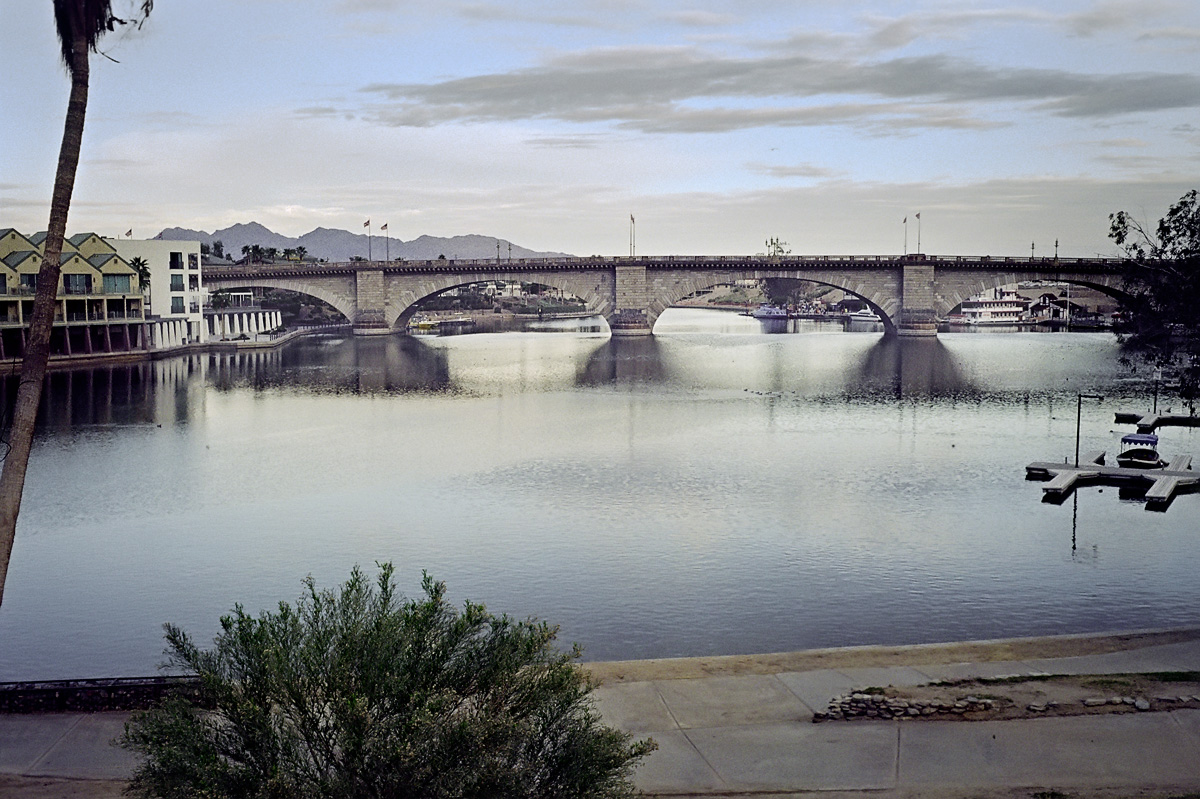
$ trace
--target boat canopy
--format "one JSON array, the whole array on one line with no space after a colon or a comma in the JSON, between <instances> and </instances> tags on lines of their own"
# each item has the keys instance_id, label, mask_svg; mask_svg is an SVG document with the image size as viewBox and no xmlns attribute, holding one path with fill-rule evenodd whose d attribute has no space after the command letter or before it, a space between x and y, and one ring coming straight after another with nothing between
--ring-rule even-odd
<instances>
[{"instance_id":1,"label":"boat canopy","mask_svg":"<svg viewBox=\"0 0 1200 799\"><path fill-rule=\"evenodd\" d=\"M1122 437L1121 442L1123 445L1156 447L1158 443L1158 436L1153 434L1133 433Z\"/></svg>"}]
</instances>

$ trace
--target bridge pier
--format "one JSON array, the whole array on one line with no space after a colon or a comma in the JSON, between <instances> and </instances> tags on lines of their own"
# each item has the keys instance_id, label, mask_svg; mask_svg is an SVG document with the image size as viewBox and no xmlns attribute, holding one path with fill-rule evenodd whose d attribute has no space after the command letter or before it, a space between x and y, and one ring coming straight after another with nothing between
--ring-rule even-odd
<instances>
[{"instance_id":1,"label":"bridge pier","mask_svg":"<svg viewBox=\"0 0 1200 799\"><path fill-rule=\"evenodd\" d=\"M901 306L896 333L901 337L937 337L937 319L935 291L936 283L934 264L930 262L904 262L902 269Z\"/></svg>"},{"instance_id":2,"label":"bridge pier","mask_svg":"<svg viewBox=\"0 0 1200 799\"><path fill-rule=\"evenodd\" d=\"M391 333L386 320L386 292L383 270L364 270L355 272L355 289L357 312L353 321L353 331L355 335L386 335Z\"/></svg>"},{"instance_id":3,"label":"bridge pier","mask_svg":"<svg viewBox=\"0 0 1200 799\"><path fill-rule=\"evenodd\" d=\"M644 336L651 335L652 325L649 315L650 296L646 279L646 268L644 264L619 264L614 266L613 314L608 320L612 336Z\"/></svg>"}]
</instances>

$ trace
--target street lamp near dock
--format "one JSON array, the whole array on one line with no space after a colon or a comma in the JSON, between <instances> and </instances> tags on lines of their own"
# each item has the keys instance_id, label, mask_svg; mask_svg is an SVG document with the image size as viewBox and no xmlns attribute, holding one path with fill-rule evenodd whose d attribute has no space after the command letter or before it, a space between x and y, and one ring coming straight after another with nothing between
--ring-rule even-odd
<instances>
[{"instance_id":1,"label":"street lamp near dock","mask_svg":"<svg viewBox=\"0 0 1200 799\"><path fill-rule=\"evenodd\" d=\"M1077 396L1077 421L1075 451L1075 459L1074 463L1075 467L1079 467L1080 428L1081 426L1081 410L1083 398L1094 399L1098 401L1103 401L1104 397L1100 395L1079 393Z\"/></svg>"}]
</instances>

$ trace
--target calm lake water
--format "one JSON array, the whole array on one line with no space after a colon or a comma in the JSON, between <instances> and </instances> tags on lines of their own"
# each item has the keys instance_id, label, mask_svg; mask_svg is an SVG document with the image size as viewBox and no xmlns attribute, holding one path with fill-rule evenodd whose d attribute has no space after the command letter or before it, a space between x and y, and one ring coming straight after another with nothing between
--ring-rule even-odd
<instances>
[{"instance_id":1,"label":"calm lake water","mask_svg":"<svg viewBox=\"0 0 1200 799\"><path fill-rule=\"evenodd\" d=\"M1083 404L1083 449L1114 449L1125 428L1112 423L1115 409L1150 407L1152 387L1119 367L1117 343L1107 334L960 333L929 340L885 340L875 331L793 322L782 335L749 318L714 311L674 309L663 315L652 339L616 339L590 332L480 334L435 338L310 338L273 352L207 356L54 374L31 466L0 622L0 681L151 674L162 658L161 624L175 622L206 642L235 601L253 611L297 598L307 573L325 587L344 581L353 565L393 560L405 593L417 593L422 569L448 583L450 596L485 601L493 611L552 620L593 659L748 653L855 644L895 644L1200 624L1200 495L1182 495L1162 514L1109 488L1087 488L1061 506L1042 504L1040 484L1024 481L1024 465L1074 453L1077 391L1105 395ZM1198 430L1162 430L1163 454L1200 453Z\"/></svg>"}]
</instances>

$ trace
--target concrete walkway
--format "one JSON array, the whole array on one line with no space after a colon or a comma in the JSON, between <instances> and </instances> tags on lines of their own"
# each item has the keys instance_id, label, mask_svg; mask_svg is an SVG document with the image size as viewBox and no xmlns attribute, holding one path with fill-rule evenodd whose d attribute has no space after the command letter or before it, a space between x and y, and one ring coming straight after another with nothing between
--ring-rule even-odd
<instances>
[{"instance_id":1,"label":"concrete walkway","mask_svg":"<svg viewBox=\"0 0 1200 799\"><path fill-rule=\"evenodd\" d=\"M636 783L649 793L689 795L826 791L966 794L1004 789L1200 789L1200 710L976 722L932 721L871 721L811 723L814 710L824 709L831 697L859 687L917 685L935 680L1012 675L1200 671L1200 639L1089 656L1017 661L831 669L692 679L632 681L602 687L596 691L600 709L607 721L640 737L653 736L660 748L637 770ZM81 779L121 779L128 776L137 760L109 743L122 731L126 713L66 714L0 715L0 774Z\"/></svg>"}]
</instances>

